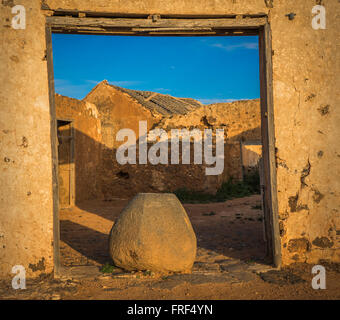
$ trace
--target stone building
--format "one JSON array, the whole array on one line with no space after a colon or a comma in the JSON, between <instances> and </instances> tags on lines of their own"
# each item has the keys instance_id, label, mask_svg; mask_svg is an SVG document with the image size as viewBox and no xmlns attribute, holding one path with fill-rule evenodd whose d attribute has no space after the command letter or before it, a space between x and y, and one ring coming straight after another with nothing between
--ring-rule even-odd
<instances>
[{"instance_id":1,"label":"stone building","mask_svg":"<svg viewBox=\"0 0 340 320\"><path fill-rule=\"evenodd\" d=\"M111 85L107 81L103 81L96 86L90 92L84 99L85 102L89 102L96 105L101 116L101 120L103 135L103 143L109 148L116 148L122 143L115 140L118 130L127 128L132 129L136 134L136 138L139 139L139 120L147 121L148 126L147 132L159 122L161 118L178 114L184 114L201 105L193 99L184 99L176 98L171 96L153 92L131 90Z\"/></svg>"},{"instance_id":2,"label":"stone building","mask_svg":"<svg viewBox=\"0 0 340 320\"><path fill-rule=\"evenodd\" d=\"M43 273L59 272L57 153L57 126L54 106L53 73L50 32L72 32L98 34L115 34L174 35L209 35L258 34L260 39L261 97L261 114L264 163L266 170L266 198L268 222L266 232L273 262L278 266L298 262L318 263L320 258L339 263L340 229L340 159L339 130L340 116L339 105L338 20L340 6L337 0L320 1L224 0L134 0L130 1L106 0L23 0L19 3L26 8L26 24L23 29L12 28L14 1L1 1L0 6L0 40L1 44L0 57L0 137L1 169L0 226L0 277L12 277L11 270L14 265L24 265L28 278ZM327 28L312 27L313 7L321 3L326 9ZM293 20L288 18L289 13L295 13Z\"/></svg>"},{"instance_id":3,"label":"stone building","mask_svg":"<svg viewBox=\"0 0 340 320\"><path fill-rule=\"evenodd\" d=\"M260 123L260 107L259 100L240 101L229 103L204 106L195 100L187 98L179 98L152 92L131 90L111 85L104 80L93 88L83 101L57 95L55 103L58 122L62 124L67 120L66 125L72 125L72 137L59 142L59 197L61 201L65 197L78 203L90 199L99 199L110 200L118 198L128 198L140 192L171 192L181 189L193 190L208 193L216 193L221 184L231 178L242 181L243 175L242 159L251 166L255 167L259 158L258 153L251 164L248 160L250 151L242 158L242 144L261 140ZM185 128L189 130L198 129L203 133L204 129L211 129L214 134L217 129L225 129L224 162L224 169L221 174L214 176L207 176L205 172L206 164L194 164L192 159L190 164L182 164L182 144L179 149L179 165L171 165L171 130ZM147 121L147 131L160 127L168 133L168 165L138 164L139 121ZM117 133L123 129L132 129L136 135L137 164L119 164L116 159L117 148L124 143L116 140ZM64 160L63 146L72 156L67 164ZM193 158L194 145L191 141L190 152ZM148 149L155 143L149 142ZM58 127L59 132L63 126Z\"/></svg>"}]
</instances>

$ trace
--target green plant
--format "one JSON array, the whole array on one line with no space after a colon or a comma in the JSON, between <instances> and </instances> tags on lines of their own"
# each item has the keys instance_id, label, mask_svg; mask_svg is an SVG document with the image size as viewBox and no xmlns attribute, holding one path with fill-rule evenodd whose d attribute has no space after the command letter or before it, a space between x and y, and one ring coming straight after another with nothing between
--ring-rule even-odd
<instances>
[{"instance_id":1,"label":"green plant","mask_svg":"<svg viewBox=\"0 0 340 320\"><path fill-rule=\"evenodd\" d=\"M174 192L175 194L181 202L188 203L204 203L217 202L217 200L214 194L210 194L191 190L187 190L186 188L182 188L175 191Z\"/></svg>"},{"instance_id":2,"label":"green plant","mask_svg":"<svg viewBox=\"0 0 340 320\"><path fill-rule=\"evenodd\" d=\"M100 271L103 273L113 273L114 269L115 271L115 266L114 266L109 263L105 263L101 268Z\"/></svg>"},{"instance_id":3,"label":"green plant","mask_svg":"<svg viewBox=\"0 0 340 320\"><path fill-rule=\"evenodd\" d=\"M251 265L256 263L255 259L249 258L251 259L246 260L245 263Z\"/></svg>"},{"instance_id":4,"label":"green plant","mask_svg":"<svg viewBox=\"0 0 340 320\"><path fill-rule=\"evenodd\" d=\"M244 176L244 184L248 185L249 187L253 192L253 193L260 194L261 190L260 189L260 177L259 170L257 169L248 174Z\"/></svg>"},{"instance_id":5,"label":"green plant","mask_svg":"<svg viewBox=\"0 0 340 320\"><path fill-rule=\"evenodd\" d=\"M243 197L251 195L252 193L251 189L241 181L238 181L234 182L232 178L226 182L222 184L222 185L217 192L216 195L217 198L228 200L230 199Z\"/></svg>"},{"instance_id":6,"label":"green plant","mask_svg":"<svg viewBox=\"0 0 340 320\"><path fill-rule=\"evenodd\" d=\"M260 171L256 170L250 173L245 176L243 181L235 181L232 177L227 181L222 184L215 194L210 194L191 190L187 190L186 188L177 189L174 193L182 203L201 203L222 202L236 198L246 197L251 195L260 193L260 179L259 172Z\"/></svg>"}]
</instances>

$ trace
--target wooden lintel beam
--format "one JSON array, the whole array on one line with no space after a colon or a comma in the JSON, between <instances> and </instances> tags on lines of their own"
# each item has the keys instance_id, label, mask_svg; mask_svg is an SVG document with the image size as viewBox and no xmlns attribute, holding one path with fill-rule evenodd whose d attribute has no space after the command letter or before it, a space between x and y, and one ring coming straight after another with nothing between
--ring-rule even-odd
<instances>
[{"instance_id":1,"label":"wooden lintel beam","mask_svg":"<svg viewBox=\"0 0 340 320\"><path fill-rule=\"evenodd\" d=\"M132 28L132 31L137 32L169 32L176 31L174 32L184 31L182 32L189 31L212 31L212 28Z\"/></svg>"},{"instance_id":2,"label":"wooden lintel beam","mask_svg":"<svg viewBox=\"0 0 340 320\"><path fill-rule=\"evenodd\" d=\"M62 29L66 31L75 31L79 30L86 31L86 30L90 31L97 27L103 30L111 31L116 28L154 28L152 29L161 28L180 28L188 29L192 28L195 29L199 28L234 29L253 29L262 26L266 23L266 18L253 18L231 19L162 19L155 21L151 19L114 18L84 18L53 16L51 17L46 17L48 26L51 26L52 30L58 29Z\"/></svg>"},{"instance_id":3,"label":"wooden lintel beam","mask_svg":"<svg viewBox=\"0 0 340 320\"><path fill-rule=\"evenodd\" d=\"M216 33L214 32L206 32L202 31L198 32L192 31L193 32L187 31L174 31L172 32L149 32L148 35L168 36L170 35L177 36L203 36L212 35L216 35Z\"/></svg>"},{"instance_id":4,"label":"wooden lintel beam","mask_svg":"<svg viewBox=\"0 0 340 320\"><path fill-rule=\"evenodd\" d=\"M254 35L258 35L257 30L249 29L245 30L242 34L224 31L223 32L211 31L204 31L200 30L196 31L159 31L139 32L128 30L115 29L107 30L100 28L93 28L84 30L82 29L71 29L67 30L60 28L53 29L53 33L70 34L81 34L112 35L128 35L143 36L147 35L152 36L209 36L235 36L246 35L250 36Z\"/></svg>"}]
</instances>

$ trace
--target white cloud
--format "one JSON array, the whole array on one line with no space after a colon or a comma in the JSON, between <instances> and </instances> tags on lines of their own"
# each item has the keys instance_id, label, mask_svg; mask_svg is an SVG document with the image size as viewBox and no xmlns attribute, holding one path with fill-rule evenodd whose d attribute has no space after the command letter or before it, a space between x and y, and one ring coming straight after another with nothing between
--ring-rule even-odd
<instances>
[{"instance_id":1,"label":"white cloud","mask_svg":"<svg viewBox=\"0 0 340 320\"><path fill-rule=\"evenodd\" d=\"M222 49L226 51L232 51L238 49L239 49L258 50L258 43L256 42L244 42L242 43L230 45L226 45L219 43L218 43L213 44L210 46Z\"/></svg>"}]
</instances>

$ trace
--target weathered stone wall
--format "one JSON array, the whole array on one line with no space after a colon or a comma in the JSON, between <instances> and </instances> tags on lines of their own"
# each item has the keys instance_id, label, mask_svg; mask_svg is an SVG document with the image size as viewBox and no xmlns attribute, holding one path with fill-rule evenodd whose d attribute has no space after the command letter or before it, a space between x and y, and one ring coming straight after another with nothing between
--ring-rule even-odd
<instances>
[{"instance_id":1,"label":"weathered stone wall","mask_svg":"<svg viewBox=\"0 0 340 320\"><path fill-rule=\"evenodd\" d=\"M16 30L11 27L11 8L16 1L0 1L0 8L0 146L0 183L1 187L0 208L0 277L10 277L13 265L21 265L25 267L28 276L33 276L43 272L47 273L53 271L53 244L52 171L49 103L45 37L45 22L44 17L40 10L40 1L26 1L19 2L26 6L27 16L27 26L25 30Z\"/></svg>"},{"instance_id":2,"label":"weathered stone wall","mask_svg":"<svg viewBox=\"0 0 340 320\"><path fill-rule=\"evenodd\" d=\"M105 200L116 198L130 197L139 192L155 192L174 191L180 188L205 192L215 193L222 183L232 176L237 179L242 179L242 172L239 141L253 139L260 140L260 107L259 100L241 101L233 103L222 104L200 107L195 110L184 115L163 116L155 111L150 111L129 95L103 81L96 86L91 91L83 100L87 102L95 103L99 111L102 129L101 162L98 167L97 184ZM170 130L183 128L204 130L210 128L214 131L218 128L225 128L225 137L230 136L228 145L225 146L225 170L219 177L207 177L205 173L205 165L155 165L149 163L144 165L121 165L116 160L116 149L124 142L116 141L116 135L120 129L130 129L135 132L137 143L136 148L138 148L139 130L139 121L147 121L147 130L154 128L162 128L169 132L169 164L170 164ZM191 156L195 151L191 145Z\"/></svg>"},{"instance_id":3,"label":"weathered stone wall","mask_svg":"<svg viewBox=\"0 0 340 320\"><path fill-rule=\"evenodd\" d=\"M255 99L253 100L242 100L229 103L220 103L203 106L191 112L184 115L175 115L170 118L165 118L157 125L168 131L174 128L195 128L202 130L210 128L214 131L217 129L224 129L226 141L228 142L245 141L256 140L261 141L260 99Z\"/></svg>"},{"instance_id":4,"label":"weathered stone wall","mask_svg":"<svg viewBox=\"0 0 340 320\"><path fill-rule=\"evenodd\" d=\"M338 21L340 8L337 0L272 1L268 0L173 0L137 0L133 1L103 0L44 0L43 4L52 9L74 9L103 12L157 14L253 14L264 13L268 14L272 32L275 142L277 150L277 180L283 263L287 264L296 261L316 262L321 258L340 261L339 244L340 222L340 182L339 175L340 147L338 142L340 117L339 104L339 61L337 47L339 40ZM4 1L0 3L0 49L1 159L1 163L0 234L0 276L9 276L12 265L21 264L26 267L29 276L53 270L52 189L49 109L45 44L44 13L40 9L41 1L23 0L19 2L27 8L27 30L15 30L10 27L11 8L17 1ZM311 27L312 7L320 2L325 6L327 14L327 30L315 30ZM296 13L295 20L289 20L286 15L291 12Z\"/></svg>"},{"instance_id":5,"label":"weathered stone wall","mask_svg":"<svg viewBox=\"0 0 340 320\"><path fill-rule=\"evenodd\" d=\"M148 130L157 122L161 119L161 114L153 113L139 104L139 103L126 93L121 92L103 81L94 88L91 91L83 100L94 104L98 107L103 131L103 142L107 148L116 148L123 143L115 139L115 138L119 130L127 128L134 131L138 140L139 136L139 121L147 121L148 125Z\"/></svg>"},{"instance_id":6,"label":"weathered stone wall","mask_svg":"<svg viewBox=\"0 0 340 320\"><path fill-rule=\"evenodd\" d=\"M255 14L268 12L268 8L265 3L272 3L274 0L242 0L238 1L232 0L177 0L173 1L163 0L134 0L126 2L126 1L115 0L111 1L105 0L87 0L86 2L81 0L43 0L45 6L51 9L61 9L88 11L92 11L114 13L147 14L169 14L188 15L192 14L201 15L234 14Z\"/></svg>"},{"instance_id":7,"label":"weathered stone wall","mask_svg":"<svg viewBox=\"0 0 340 320\"><path fill-rule=\"evenodd\" d=\"M242 159L243 173L246 174L254 171L255 170L259 169L260 164L260 160L262 156L262 146L263 145L258 142L247 142L243 143L242 141L241 148L241 155Z\"/></svg>"},{"instance_id":8,"label":"weathered stone wall","mask_svg":"<svg viewBox=\"0 0 340 320\"><path fill-rule=\"evenodd\" d=\"M157 125L168 131L175 128L179 129L183 128L204 130L205 129L212 129L214 134L217 129L224 129L225 137L225 157L224 172L216 180L214 186L210 185L210 192L216 192L220 185L231 177L237 180L242 180L244 172L242 168L243 163L241 153L241 142L261 141L260 99L253 100L243 100L230 103L221 103L203 106L185 115L176 115L170 118L165 118Z\"/></svg>"},{"instance_id":9,"label":"weathered stone wall","mask_svg":"<svg viewBox=\"0 0 340 320\"><path fill-rule=\"evenodd\" d=\"M83 101L56 95L56 107L57 119L72 120L75 133L74 151L75 159L75 177L76 203L89 199L102 199L109 200L117 198L128 198L140 192L157 192L174 191L181 188L211 193L215 193L224 181L231 177L242 180L242 167L239 140L249 138L260 139L260 113L259 100L232 103L200 108L194 112L190 112L185 116L169 118L148 110L128 95L103 82L93 89ZM194 145L191 143L191 164L170 165L171 155L170 128L197 128L202 131L210 127L214 133L217 128L226 128L225 133L232 132L233 136L230 142L225 145L225 153L224 172L218 176L207 176L205 172L206 165L194 164ZM138 153L139 123L142 119L148 121L148 131L153 127L162 128L168 130L169 136L169 165L138 164ZM118 130L127 128L135 131L137 142L137 165L120 165L115 158L117 149L123 142L115 140ZM182 147L180 144L179 154L180 164L182 161ZM154 144L149 142L148 150ZM214 124L209 124L207 118ZM257 130L247 130L253 127Z\"/></svg>"},{"instance_id":10,"label":"weathered stone wall","mask_svg":"<svg viewBox=\"0 0 340 320\"><path fill-rule=\"evenodd\" d=\"M224 171L221 175L207 176L205 170L209 166L205 164L194 164L194 146L191 142L190 153L191 159L190 164L182 164L182 155L181 144L179 154L180 164L170 164L171 156L170 141L169 140L168 157L168 164L151 165L149 161L147 164L138 164L138 157L139 145L136 146L137 154L137 164L127 164L121 165L116 160L116 149L107 149L102 152L102 162L98 172L98 177L101 182L100 187L105 200L110 200L120 198L129 198L140 192L172 192L181 189L192 190L201 192L214 194L222 184L231 176L238 180L242 180L242 168L239 143L230 144L226 144L224 151L225 156ZM152 142L148 146L148 151L153 146Z\"/></svg>"},{"instance_id":11,"label":"weathered stone wall","mask_svg":"<svg viewBox=\"0 0 340 320\"><path fill-rule=\"evenodd\" d=\"M278 202L281 231L282 255L284 265L298 260L314 263L323 258L340 262L340 145L337 140L340 132L338 124L340 120L338 87L339 89L339 58L336 44L339 40L338 24L340 5L336 0L322 1L326 9L327 26L325 30L314 30L311 25L312 16L311 11L312 7L320 1L274 1L274 8L269 11L272 32L274 104L274 118L276 141ZM296 13L295 19L291 21L284 15L290 12Z\"/></svg>"},{"instance_id":12,"label":"weathered stone wall","mask_svg":"<svg viewBox=\"0 0 340 320\"><path fill-rule=\"evenodd\" d=\"M74 138L74 153L75 187L75 202L77 203L85 200L101 198L97 171L101 160L101 144L102 140L101 129L101 124L98 110L94 104L62 96L57 94L55 99L56 111L56 115L57 119L66 120L72 120L73 124Z\"/></svg>"},{"instance_id":13,"label":"weathered stone wall","mask_svg":"<svg viewBox=\"0 0 340 320\"><path fill-rule=\"evenodd\" d=\"M207 186L204 180L204 169L199 166L184 165L172 166L146 164L140 165L137 158L137 165L132 165L128 164L124 165L119 164L116 159L116 153L117 149L123 142L116 140L117 132L122 129L129 129L133 130L136 136L136 147L138 156L139 121L147 121L147 131L156 126L163 116L156 112L152 112L139 103L128 94L116 89L105 82L101 82L87 95L84 101L87 102L95 103L98 108L102 129L101 158L97 168L97 184L99 192L98 198L102 197L106 200L110 200L116 198L127 198L133 196L139 192L154 192L173 191L181 187L190 187L194 185L200 190L211 191L216 189L216 184ZM152 146L151 142L148 148Z\"/></svg>"},{"instance_id":14,"label":"weathered stone wall","mask_svg":"<svg viewBox=\"0 0 340 320\"><path fill-rule=\"evenodd\" d=\"M261 140L260 117L260 105L259 100L239 101L231 103L224 103L200 107L195 110L184 115L163 116L155 112L151 112L128 95L116 89L104 82L100 82L87 96L83 101L90 101L98 106L103 132L102 150L101 154L102 158L99 166L97 179L99 188L105 200L130 197L139 192L155 192L174 191L181 188L211 193L216 193L221 184L231 177L242 180L242 165L240 141ZM225 130L225 148L224 152L225 158L223 173L217 176L207 176L205 172L206 164L194 164L193 154L195 149L192 143L190 152L192 160L190 165L181 164L171 165L171 129L183 129L198 129L203 133L203 129L212 129L214 134L218 128ZM138 164L138 151L139 123L142 119L148 122L148 131L152 128L160 128L168 131L169 141L168 146L169 150L168 165ZM116 141L116 135L118 131L125 128L133 130L136 134L137 146L137 165L122 165L117 162L116 157L117 148L124 142ZM182 147L180 144L180 154L178 158L182 159ZM150 142L148 149L152 146Z\"/></svg>"}]
</instances>

